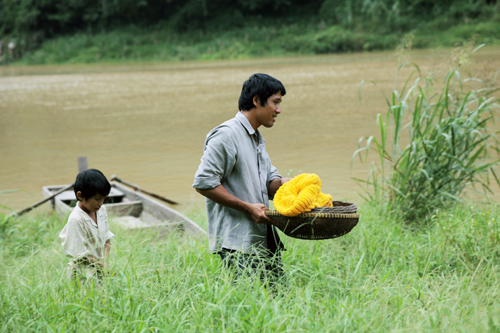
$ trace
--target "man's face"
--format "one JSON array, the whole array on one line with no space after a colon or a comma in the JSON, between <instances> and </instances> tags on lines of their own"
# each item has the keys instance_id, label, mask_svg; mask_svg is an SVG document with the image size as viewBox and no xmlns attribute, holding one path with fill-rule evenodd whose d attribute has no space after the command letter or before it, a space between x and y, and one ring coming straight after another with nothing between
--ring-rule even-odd
<instances>
[{"instance_id":1,"label":"man's face","mask_svg":"<svg viewBox=\"0 0 500 333\"><path fill-rule=\"evenodd\" d=\"M276 119L277 115L281 113L280 104L282 101L282 97L281 93L276 93L269 97L265 105L263 106L260 105L260 101L256 106L257 111L256 114L256 119L258 120L259 124L265 127L269 128L273 126Z\"/></svg>"}]
</instances>

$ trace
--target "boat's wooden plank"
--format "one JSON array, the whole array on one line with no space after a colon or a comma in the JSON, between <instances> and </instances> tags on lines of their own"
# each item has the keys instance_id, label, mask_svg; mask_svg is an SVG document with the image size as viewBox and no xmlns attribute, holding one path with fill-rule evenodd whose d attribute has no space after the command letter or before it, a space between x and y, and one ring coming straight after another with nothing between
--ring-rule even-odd
<instances>
[{"instance_id":1,"label":"boat's wooden plank","mask_svg":"<svg viewBox=\"0 0 500 333\"><path fill-rule=\"evenodd\" d=\"M53 208L59 216L64 218L68 216L71 212L73 208L69 206L62 201L57 198L57 195L55 198L51 199L51 204ZM54 186L44 186L43 189L43 193L45 197L49 197L58 191L64 188L67 185L56 185Z\"/></svg>"},{"instance_id":2,"label":"boat's wooden plank","mask_svg":"<svg viewBox=\"0 0 500 333\"><path fill-rule=\"evenodd\" d=\"M76 196L74 192L75 191L65 191L58 195L57 194L57 198L63 201L72 201L76 200ZM115 202L116 201L120 200L121 197L122 199L125 195L124 193L117 189L112 187L110 192L108 196L108 198L113 198Z\"/></svg>"},{"instance_id":3,"label":"boat's wooden plank","mask_svg":"<svg viewBox=\"0 0 500 333\"><path fill-rule=\"evenodd\" d=\"M159 222L158 220L154 219L155 223L146 223L142 217L138 218L130 216L124 216L120 217L115 217L110 219L110 226L116 225L126 230L129 230L135 232L147 231L156 236L160 238L164 237L168 234L174 232L174 231L183 232L183 224L178 222L167 223L163 222Z\"/></svg>"},{"instance_id":4,"label":"boat's wooden plank","mask_svg":"<svg viewBox=\"0 0 500 333\"><path fill-rule=\"evenodd\" d=\"M88 168L87 157L83 156L82 157L78 157L78 163L79 171L80 173L87 170Z\"/></svg>"},{"instance_id":5,"label":"boat's wooden plank","mask_svg":"<svg viewBox=\"0 0 500 333\"><path fill-rule=\"evenodd\" d=\"M184 231L189 235L193 237L200 237L204 238L208 236L203 229L194 222L182 214L156 201L149 198L142 194L129 189L120 184L115 182L111 182L112 186L115 187L121 191L131 200L140 200L143 202L144 210L152 215L161 221L179 222L183 223Z\"/></svg>"},{"instance_id":6,"label":"boat's wooden plank","mask_svg":"<svg viewBox=\"0 0 500 333\"><path fill-rule=\"evenodd\" d=\"M56 198L54 201L54 208L56 211L56 212L60 217L65 218L72 212L73 208L66 204L62 201Z\"/></svg>"},{"instance_id":7,"label":"boat's wooden plank","mask_svg":"<svg viewBox=\"0 0 500 333\"><path fill-rule=\"evenodd\" d=\"M122 216L126 216L128 215L134 217L139 217L143 211L143 201L128 201L130 202L125 202L110 204L105 204L106 209L109 215Z\"/></svg>"}]
</instances>

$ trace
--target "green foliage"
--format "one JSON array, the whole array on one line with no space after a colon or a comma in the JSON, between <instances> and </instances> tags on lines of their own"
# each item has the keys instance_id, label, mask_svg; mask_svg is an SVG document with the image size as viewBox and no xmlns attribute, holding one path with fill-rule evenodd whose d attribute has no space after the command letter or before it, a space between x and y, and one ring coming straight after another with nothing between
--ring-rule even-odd
<instances>
[{"instance_id":1,"label":"green foliage","mask_svg":"<svg viewBox=\"0 0 500 333\"><path fill-rule=\"evenodd\" d=\"M441 21L455 22L465 20L463 19L489 18L493 17L499 10L495 2L485 1L457 0L436 1L426 0L332 0L324 0L319 11L320 18L334 24L339 24L345 27L362 27L371 31L377 31L383 33L388 33L396 31L409 31L419 26L424 22L433 21L438 19Z\"/></svg>"},{"instance_id":2,"label":"green foliage","mask_svg":"<svg viewBox=\"0 0 500 333\"><path fill-rule=\"evenodd\" d=\"M10 193L18 191L19 190L2 190L4 191L0 191L0 194L3 194Z\"/></svg>"},{"instance_id":3,"label":"green foliage","mask_svg":"<svg viewBox=\"0 0 500 333\"><path fill-rule=\"evenodd\" d=\"M235 28L223 33L184 32L179 33L167 28L158 27L152 30L131 26L104 33L93 34L79 33L46 41L40 49L26 54L19 63L29 64L80 63L138 61L169 61L192 60L231 59L302 54L316 54L394 49L404 36L397 33L381 35L370 32L357 32L338 26L324 26L302 22L280 26L280 27L255 25L242 28ZM449 28L438 33L431 33L431 28L414 33L413 46L417 48L439 46L454 46L475 36L478 43L486 42L494 44L499 42L500 29L498 24L485 22Z\"/></svg>"},{"instance_id":4,"label":"green foliage","mask_svg":"<svg viewBox=\"0 0 500 333\"><path fill-rule=\"evenodd\" d=\"M4 233L4 231L7 227L8 219L4 214L0 212L0 239ZM1 206L0 207L1 208L5 208L7 207Z\"/></svg>"},{"instance_id":5,"label":"green foliage","mask_svg":"<svg viewBox=\"0 0 500 333\"><path fill-rule=\"evenodd\" d=\"M7 216L6 216L0 212L0 237L2 237L2 235L8 227L8 223L9 223L12 216L11 215ZM0 204L0 210L4 210L11 211L11 213L15 214L15 213L10 207L3 205ZM0 191L0 194L5 194L20 191L16 189L12 190L4 190Z\"/></svg>"},{"instance_id":6,"label":"green foliage","mask_svg":"<svg viewBox=\"0 0 500 333\"><path fill-rule=\"evenodd\" d=\"M32 215L14 218L10 218L5 216L0 215L0 248L3 254L13 259L25 256L33 251L36 251L40 248L45 247L52 244L54 233L63 229L60 222L55 223L53 222L58 219L54 216L40 215Z\"/></svg>"},{"instance_id":7,"label":"green foliage","mask_svg":"<svg viewBox=\"0 0 500 333\"><path fill-rule=\"evenodd\" d=\"M293 38L283 40L283 48L288 51L293 51L303 53L323 54L330 53L357 52L389 49L395 47L397 40L397 36L381 36L365 32L354 32L338 26L333 26L320 31L316 31Z\"/></svg>"},{"instance_id":8,"label":"green foliage","mask_svg":"<svg viewBox=\"0 0 500 333\"><path fill-rule=\"evenodd\" d=\"M0 35L5 34L19 35L41 31L46 35L51 36L63 33L88 30L95 31L126 25L135 24L146 26L162 23L182 31L213 28L227 28L234 24L241 25L243 20L252 17L284 15L289 13L282 7L298 6L308 8L309 6L293 0L265 0L253 1L241 0L237 1L223 0L142 0L138 1L126 0L115 1L109 0L94 1L84 0L70 0L66 1L48 0L0 0Z\"/></svg>"},{"instance_id":9,"label":"green foliage","mask_svg":"<svg viewBox=\"0 0 500 333\"><path fill-rule=\"evenodd\" d=\"M241 0L236 1L224 0L140 0L102 1L76 0L62 1L52 0L0 0L0 63L8 63L19 59L44 45L44 50L31 57L28 63L91 62L124 58L139 60L238 58L256 56L267 56L287 54L301 54L379 50L394 48L405 33L413 31L419 36L415 41L415 47L426 47L435 45L452 46L469 38L475 33L489 37L479 42L498 43L498 18L500 14L500 4L490 0L449 0L440 2L424 0L327 0L306 2L298 0L261 0L257 1ZM147 51L122 43L113 43L113 37L129 33L131 26L140 27L132 38L141 41L141 46L147 45ZM72 39L81 39L85 35L92 40L93 46L66 53L65 48L73 48ZM104 55L101 44L104 39L104 45L115 45L111 56ZM147 36L151 33L163 37L150 43ZM480 22L490 24L479 31L473 31ZM62 51L44 44L57 44L63 42ZM267 34L262 38L258 38L252 34L258 30ZM12 49L7 50L7 44L13 45ZM82 53L74 58L75 51ZM451 34L442 32L451 29Z\"/></svg>"},{"instance_id":10,"label":"green foliage","mask_svg":"<svg viewBox=\"0 0 500 333\"><path fill-rule=\"evenodd\" d=\"M481 332L500 328L498 313L500 306L500 276L498 271L500 244L500 219L497 207L484 210L478 208L457 206L434 216L435 224L413 231L389 215L382 215L378 206L362 205L362 220L351 233L339 239L323 241L305 241L282 237L288 250L282 254L290 286L273 295L258 281L247 279L235 285L222 267L219 257L210 253L206 242L193 240L174 234L164 239L157 239L154 235L131 233L111 226L115 236L111 249L111 264L117 273L115 277L106 277L102 287L76 289L65 277L67 260L62 253L58 235L65 222L54 216L22 216L10 237L0 239L0 331L83 331L146 332L292 332L303 331L326 332L403 332L450 331ZM202 210L189 214L202 218Z\"/></svg>"},{"instance_id":11,"label":"green foliage","mask_svg":"<svg viewBox=\"0 0 500 333\"><path fill-rule=\"evenodd\" d=\"M478 43L491 45L494 44L498 44L498 36L500 36L500 24L494 21L480 22L473 24L452 25L449 21L436 20L436 21L428 23L419 30L415 32L415 38L413 46L416 48L423 48L431 46L446 46L453 47L471 39L477 38Z\"/></svg>"},{"instance_id":12,"label":"green foliage","mask_svg":"<svg viewBox=\"0 0 500 333\"><path fill-rule=\"evenodd\" d=\"M491 129L500 106L493 94L497 89L490 87L474 78L463 79L458 68L448 73L442 86L435 86L435 79L430 76L417 78L410 87L411 74L406 81L402 89L393 91L391 100L387 100L389 110L385 116L377 115L377 123L380 133L378 138L372 136L360 139L359 150L355 152L353 159L357 154L363 160L362 152L366 151L365 160L373 144L380 160L373 165L367 181L363 181L373 192L368 192L369 200L383 202L389 209L399 211L405 220L415 222L424 222L438 209L446 208L455 202L461 201L460 196L467 186L478 185L486 192L490 192L490 176L494 176L498 184L494 168L499 162L500 145L495 133ZM361 148L362 141L366 139L366 146ZM408 135L404 136L404 129L408 129ZM406 146L402 147L402 142L409 142Z\"/></svg>"},{"instance_id":13,"label":"green foliage","mask_svg":"<svg viewBox=\"0 0 500 333\"><path fill-rule=\"evenodd\" d=\"M498 223L498 214L497 207L493 206L481 211L474 207L463 208L457 205L451 209L440 212L432 218L437 222L452 250L459 256L464 263L471 271L476 269L480 264L496 264L500 254L500 229Z\"/></svg>"}]
</instances>

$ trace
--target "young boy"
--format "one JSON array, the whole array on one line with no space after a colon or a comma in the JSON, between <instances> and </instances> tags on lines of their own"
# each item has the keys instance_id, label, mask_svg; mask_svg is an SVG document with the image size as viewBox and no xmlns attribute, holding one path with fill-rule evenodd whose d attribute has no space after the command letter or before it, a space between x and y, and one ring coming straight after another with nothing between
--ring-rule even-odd
<instances>
[{"instance_id":1,"label":"young boy","mask_svg":"<svg viewBox=\"0 0 500 333\"><path fill-rule=\"evenodd\" d=\"M72 278L77 279L84 283L89 279L94 278L101 278L106 268L106 264L109 256L110 246L110 239L115 236L109 229L106 209L103 204L104 200L109 194L111 186L104 175L99 170L93 169L89 169L78 174L75 182L74 189L75 194L78 201L74 209L70 215L67 223L59 235L65 253L70 259L68 270L68 278Z\"/></svg>"}]
</instances>

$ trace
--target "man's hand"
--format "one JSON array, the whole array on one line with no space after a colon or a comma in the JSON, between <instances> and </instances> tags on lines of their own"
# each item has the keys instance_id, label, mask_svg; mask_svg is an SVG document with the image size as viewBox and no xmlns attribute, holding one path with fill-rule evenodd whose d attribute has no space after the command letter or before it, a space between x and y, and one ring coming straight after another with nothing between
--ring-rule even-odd
<instances>
[{"instance_id":1,"label":"man's hand","mask_svg":"<svg viewBox=\"0 0 500 333\"><path fill-rule=\"evenodd\" d=\"M273 221L264 213L269 209L263 204L258 203L256 204L249 204L248 209L248 213L256 223L268 223Z\"/></svg>"},{"instance_id":2,"label":"man's hand","mask_svg":"<svg viewBox=\"0 0 500 333\"><path fill-rule=\"evenodd\" d=\"M208 190L197 189L197 192L217 203L240 211L249 214L253 220L257 223L261 223L272 222L272 220L265 215L265 211L269 209L263 204L259 203L253 204L247 203L243 201L231 194L221 185L220 185L215 188Z\"/></svg>"}]
</instances>

